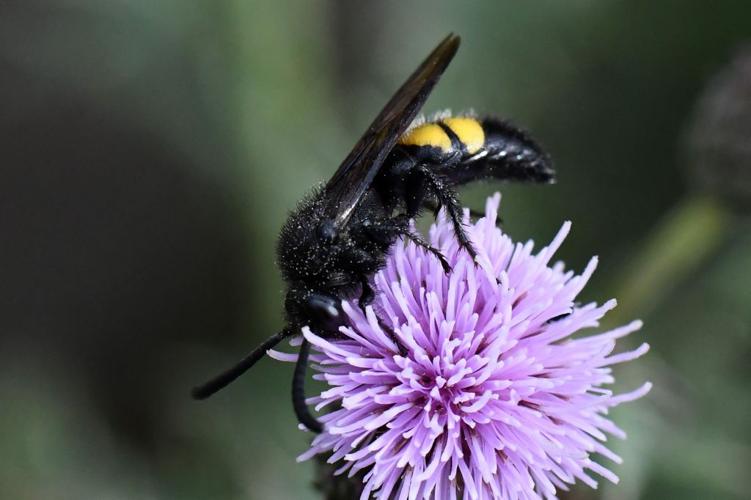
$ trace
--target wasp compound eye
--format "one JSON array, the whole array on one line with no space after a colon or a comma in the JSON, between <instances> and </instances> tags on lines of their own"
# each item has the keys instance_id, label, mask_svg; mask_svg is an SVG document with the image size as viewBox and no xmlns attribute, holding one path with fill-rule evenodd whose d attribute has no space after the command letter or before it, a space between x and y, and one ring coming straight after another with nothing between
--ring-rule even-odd
<instances>
[{"instance_id":1,"label":"wasp compound eye","mask_svg":"<svg viewBox=\"0 0 751 500\"><path fill-rule=\"evenodd\" d=\"M338 305L340 301L335 298L336 297L318 293L313 293L308 299L308 304L309 312L314 315L319 317L321 319L336 319L339 315Z\"/></svg>"},{"instance_id":2,"label":"wasp compound eye","mask_svg":"<svg viewBox=\"0 0 751 500\"><path fill-rule=\"evenodd\" d=\"M336 228L333 220L327 219L321 222L317 229L317 234L321 241L328 243L332 243L336 240L337 234Z\"/></svg>"}]
</instances>

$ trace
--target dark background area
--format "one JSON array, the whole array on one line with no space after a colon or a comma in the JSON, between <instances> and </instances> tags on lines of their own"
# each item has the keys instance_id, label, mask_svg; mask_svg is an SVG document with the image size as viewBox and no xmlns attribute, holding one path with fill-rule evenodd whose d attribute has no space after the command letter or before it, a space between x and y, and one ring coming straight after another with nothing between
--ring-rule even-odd
<instances>
[{"instance_id":1,"label":"dark background area","mask_svg":"<svg viewBox=\"0 0 751 500\"><path fill-rule=\"evenodd\" d=\"M188 388L229 364L281 326L282 284L273 261L276 233L291 208L313 184L328 177L399 83L442 37L452 31L463 36L463 46L424 111L473 109L510 118L532 131L553 155L560 176L557 186L481 185L466 189L462 201L477 208L496 189L502 190L504 227L514 239L546 243L565 219L573 220L573 230L559 256L577 270L595 253L602 264L581 300L621 300L609 326L641 316L646 325L632 342L648 341L654 349L646 358L616 371L624 388L650 378L656 385L649 397L613 414L631 438L613 445L626 461L615 469L623 481L594 492L579 488L569 498L745 498L751 467L751 362L751 226L746 215L751 199L751 32L751 9L747 2L395 2L325 2L8 0L0 2L0 445L0 497L17 499L132 498L312 498L312 465L293 462L306 446L306 435L297 431L288 396L292 367L267 359L231 388L205 403L190 401Z\"/></svg>"}]
</instances>

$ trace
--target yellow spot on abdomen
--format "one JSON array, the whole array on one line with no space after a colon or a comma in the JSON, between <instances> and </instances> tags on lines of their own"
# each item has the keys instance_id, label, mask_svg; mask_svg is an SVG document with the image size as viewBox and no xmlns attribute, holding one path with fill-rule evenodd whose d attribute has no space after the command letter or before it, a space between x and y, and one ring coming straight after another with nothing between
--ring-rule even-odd
<instances>
[{"instance_id":1,"label":"yellow spot on abdomen","mask_svg":"<svg viewBox=\"0 0 751 500\"><path fill-rule=\"evenodd\" d=\"M427 146L438 148L444 151L449 151L451 148L451 141L447 134L439 125L432 123L427 123L416 127L402 136L399 141L399 144L404 145Z\"/></svg>"},{"instance_id":2,"label":"yellow spot on abdomen","mask_svg":"<svg viewBox=\"0 0 751 500\"><path fill-rule=\"evenodd\" d=\"M453 117L444 119L443 123L449 127L466 147L469 154L473 154L480 150L483 146L485 141L484 131L481 125L476 119L469 117Z\"/></svg>"}]
</instances>

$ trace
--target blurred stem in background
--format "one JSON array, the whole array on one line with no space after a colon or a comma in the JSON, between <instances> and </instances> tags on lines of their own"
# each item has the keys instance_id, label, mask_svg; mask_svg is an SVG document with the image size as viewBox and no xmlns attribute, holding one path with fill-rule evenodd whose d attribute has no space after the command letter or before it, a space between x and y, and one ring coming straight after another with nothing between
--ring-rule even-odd
<instances>
[{"instance_id":1,"label":"blurred stem in background","mask_svg":"<svg viewBox=\"0 0 751 500\"><path fill-rule=\"evenodd\" d=\"M691 195L683 200L658 223L629 264L623 268L628 269L616 282L612 289L617 290L619 305L608 318L609 323L621 323L635 317L649 315L676 288L686 283L717 250L725 241L732 224L732 216L715 197L705 195Z\"/></svg>"},{"instance_id":2,"label":"blurred stem in background","mask_svg":"<svg viewBox=\"0 0 751 500\"><path fill-rule=\"evenodd\" d=\"M629 266L629 273L620 279L619 307L610 319L617 322L639 315L648 315L676 287L685 284L726 241L733 228L733 212L744 214L751 205L751 64L751 47L743 46L730 63L713 78L698 101L681 154L684 171L695 191L684 198L654 228Z\"/></svg>"},{"instance_id":3,"label":"blurred stem in background","mask_svg":"<svg viewBox=\"0 0 751 500\"><path fill-rule=\"evenodd\" d=\"M625 409L623 420L643 424L635 446L641 451L641 463L625 465L631 477L626 487L606 489L606 499L640 498L648 479L647 466L670 460L670 467L687 471L692 480L683 486L689 491L700 485L708 491L722 491L724 495L743 495L744 491L736 486L743 483L745 475L735 463L746 463L751 457L751 449L732 440L733 428L698 432L691 424L708 414L706 407L709 398L698 401L700 378L710 385L724 376L717 366L718 362L732 371L732 356L722 353L739 348L744 344L734 345L721 323L715 324L710 312L716 302L722 303L729 291L701 302L702 296L707 294L705 277L712 274L712 263L731 243L743 243L744 227L743 219L751 205L751 148L747 139L751 136L751 50L743 46L728 65L713 78L699 99L688 125L681 155L681 165L693 189L655 225L634 257L614 285L620 305L607 320L615 325L636 316L652 316L659 308L664 310L659 316L670 318L664 311L667 302L679 296L699 297L704 313L688 307L679 307L678 314L690 321L693 317L697 326L684 330L681 344L675 346L676 355L657 349L647 366L657 389L653 414L640 416L634 409ZM701 337L715 343L713 351L690 357L695 372L687 376L681 372L679 363L684 346L695 341L696 329ZM715 450L721 441L727 456L717 460L718 467L702 466L695 457ZM728 401L728 408L743 407L733 394L736 384L727 381L729 389L716 397ZM661 440L647 440L648 435L662 436ZM744 272L738 272L738 279L745 280ZM658 441L669 445L662 449Z\"/></svg>"}]
</instances>

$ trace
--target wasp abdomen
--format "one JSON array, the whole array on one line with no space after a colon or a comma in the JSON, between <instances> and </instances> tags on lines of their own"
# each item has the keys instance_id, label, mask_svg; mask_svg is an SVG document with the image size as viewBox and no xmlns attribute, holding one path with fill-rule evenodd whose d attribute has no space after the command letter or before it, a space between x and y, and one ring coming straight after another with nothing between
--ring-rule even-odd
<instances>
[{"instance_id":1,"label":"wasp abdomen","mask_svg":"<svg viewBox=\"0 0 751 500\"><path fill-rule=\"evenodd\" d=\"M469 115L443 118L415 126L400 138L396 150L402 153L396 157L407 158L407 164L425 164L454 184L460 184L484 178L490 178L552 182L554 174L549 157L539 145L525 132L504 121L493 118L478 119ZM404 170L403 161L396 163Z\"/></svg>"},{"instance_id":2,"label":"wasp abdomen","mask_svg":"<svg viewBox=\"0 0 751 500\"><path fill-rule=\"evenodd\" d=\"M473 117L449 117L440 120L424 123L414 127L402 136L398 141L398 145L415 151L422 149L433 154L454 156L458 153L463 157L474 155L484 147L485 139L485 134L482 123Z\"/></svg>"},{"instance_id":3,"label":"wasp abdomen","mask_svg":"<svg viewBox=\"0 0 751 500\"><path fill-rule=\"evenodd\" d=\"M464 156L471 156L476 154L484 148L486 139L486 135L482 123L473 117L463 117L452 117L443 119L440 123L442 127L453 140L454 147L460 149Z\"/></svg>"},{"instance_id":4,"label":"wasp abdomen","mask_svg":"<svg viewBox=\"0 0 751 500\"><path fill-rule=\"evenodd\" d=\"M554 182L554 172L550 158L543 148L523 130L516 127L507 122L493 118L486 118L481 121L485 135L485 142L484 147L485 157L479 159L487 170L486 176L512 180L523 180L544 183Z\"/></svg>"},{"instance_id":5,"label":"wasp abdomen","mask_svg":"<svg viewBox=\"0 0 751 500\"><path fill-rule=\"evenodd\" d=\"M437 123L424 123L413 128L406 133L399 139L398 144L401 146L432 149L437 153L450 153L453 147L451 139L444 129Z\"/></svg>"}]
</instances>

